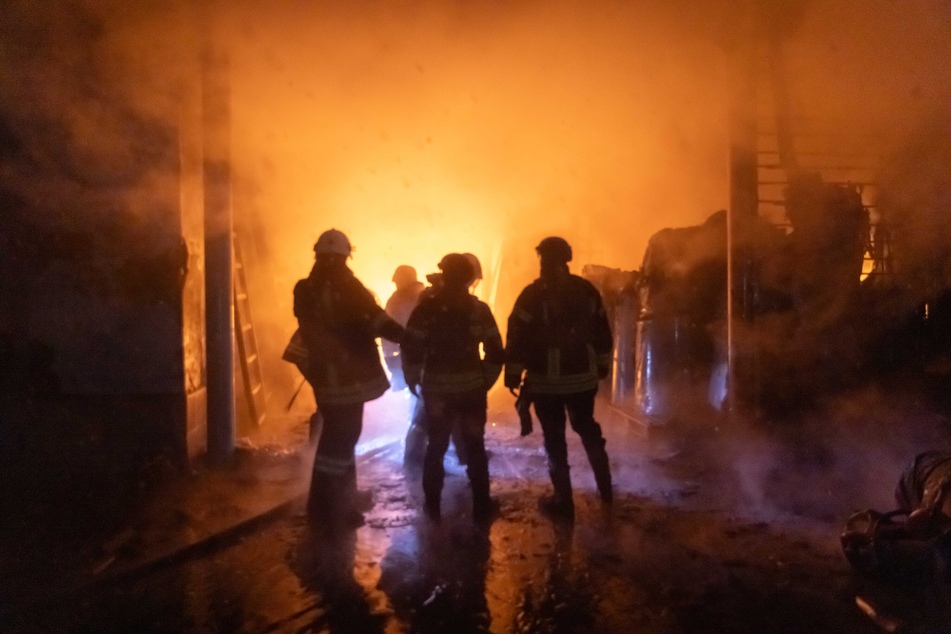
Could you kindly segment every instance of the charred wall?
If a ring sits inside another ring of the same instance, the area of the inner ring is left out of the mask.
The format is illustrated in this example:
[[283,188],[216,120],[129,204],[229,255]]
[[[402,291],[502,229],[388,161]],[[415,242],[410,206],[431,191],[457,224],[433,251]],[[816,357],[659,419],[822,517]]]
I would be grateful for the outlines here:
[[[186,395],[199,392],[204,383],[202,291],[201,180],[200,103],[189,79],[191,66],[176,55],[190,56],[179,20],[186,14],[167,14],[176,38],[143,29],[136,11],[110,13],[105,6],[88,3],[59,3],[45,12],[27,1],[5,4],[0,47],[0,183],[0,285],[3,289],[0,328],[5,361],[2,376],[3,437],[0,441],[5,489],[20,491],[55,490],[57,481],[92,487],[117,486],[131,493],[159,464],[182,465],[186,457]],[[152,48],[157,41],[175,50]]]

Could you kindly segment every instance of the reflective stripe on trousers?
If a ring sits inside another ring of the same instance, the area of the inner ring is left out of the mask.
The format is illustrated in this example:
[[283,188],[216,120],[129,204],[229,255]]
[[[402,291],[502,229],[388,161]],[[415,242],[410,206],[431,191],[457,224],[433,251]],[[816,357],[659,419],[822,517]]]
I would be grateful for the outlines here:
[[338,518],[349,511],[356,488],[356,475],[354,451],[362,429],[363,403],[348,405],[329,405],[325,403],[317,403],[324,418],[323,428],[317,446],[308,501],[308,514],[315,520]]

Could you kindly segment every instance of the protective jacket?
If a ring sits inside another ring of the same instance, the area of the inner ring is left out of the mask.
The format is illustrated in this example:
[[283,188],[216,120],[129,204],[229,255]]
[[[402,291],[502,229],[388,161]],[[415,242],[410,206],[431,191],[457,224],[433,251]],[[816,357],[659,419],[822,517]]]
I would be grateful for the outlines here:
[[389,387],[375,339],[380,336],[398,342],[402,334],[402,327],[392,320],[377,303],[373,296],[346,267],[324,269],[315,265],[309,277],[298,282],[294,290],[294,312],[299,322],[300,335],[308,351],[305,376],[312,385],[318,405],[343,405],[367,402],[381,396]]
[[585,279],[566,272],[560,275],[540,278],[525,288],[517,299],[508,323],[505,375],[505,385],[512,388],[519,387],[524,372],[524,390],[529,394],[571,394],[597,389],[599,377],[607,376],[612,358],[613,339],[603,303],[597,289]]
[[424,289],[423,282],[417,282],[405,288],[399,289],[394,291],[387,301],[385,306],[385,310],[388,315],[403,327],[405,327],[412,312],[419,303],[420,296]]
[[[442,288],[431,296],[425,294],[409,320],[403,342],[403,369],[408,384],[420,384],[424,394],[459,395],[487,392],[497,379],[502,369],[504,357],[502,341],[494,318],[488,306],[463,288]],[[484,352],[484,360],[480,354],[480,343]]]
[[[419,303],[421,293],[423,292],[424,286],[421,282],[417,282],[407,288],[397,289],[388,299],[384,308],[385,312],[396,322],[405,327],[412,312]],[[388,361],[393,357],[399,357],[400,349],[397,343],[384,339],[382,345],[384,356]]]

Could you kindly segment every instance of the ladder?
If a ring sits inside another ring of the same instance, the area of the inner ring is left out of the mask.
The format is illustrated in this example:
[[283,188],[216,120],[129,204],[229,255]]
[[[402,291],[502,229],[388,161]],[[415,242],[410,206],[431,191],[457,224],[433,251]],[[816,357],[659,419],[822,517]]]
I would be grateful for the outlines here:
[[266,414],[266,401],[262,368],[252,320],[243,258],[237,234],[233,232],[234,270],[234,310],[235,332],[239,362],[242,374],[245,396],[253,425],[258,429],[263,425]]
[[777,45],[769,45],[759,51],[756,84],[757,135],[758,215],[789,232],[789,222],[786,216],[785,190],[792,172],[800,170],[819,174],[825,183],[844,185],[859,188],[870,222],[862,277],[870,273],[889,273],[892,269],[888,227],[877,205],[878,190],[875,181],[875,166],[867,157],[849,149],[837,136],[834,122],[801,116],[788,81],[782,52]]

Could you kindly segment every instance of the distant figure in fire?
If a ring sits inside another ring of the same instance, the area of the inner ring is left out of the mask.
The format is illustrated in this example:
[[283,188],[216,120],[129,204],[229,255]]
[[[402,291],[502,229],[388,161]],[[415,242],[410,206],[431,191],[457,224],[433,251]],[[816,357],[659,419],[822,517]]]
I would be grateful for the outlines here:
[[[385,307],[387,314],[405,328],[411,314],[423,297],[432,294],[431,287],[425,287],[418,279],[416,269],[407,265],[399,265],[395,271],[392,280],[396,285],[396,289],[387,301]],[[421,467],[426,444],[425,419],[425,411],[421,398],[410,391],[411,405],[411,418],[404,444],[404,465],[417,473]],[[382,343],[385,362],[391,373],[392,390],[399,391],[407,388],[402,367],[403,359],[400,346],[384,340]]]
[[571,426],[580,437],[593,471],[602,502],[609,506],[613,499],[610,468],[600,425],[593,418],[594,402],[599,380],[608,376],[612,357],[613,339],[601,296],[590,282],[569,272],[572,251],[568,242],[559,237],[549,237],[541,241],[536,250],[540,258],[540,277],[522,291],[517,299],[508,322],[505,375],[504,384],[513,394],[533,402],[542,430],[555,495],[541,499],[540,505],[543,511],[554,517],[569,519],[575,516],[566,442],[566,410]]
[[308,516],[317,525],[328,532],[357,527],[363,523],[363,517],[356,505],[356,473],[354,449],[361,433],[364,403],[382,395],[389,387],[375,339],[381,337],[398,342],[403,334],[403,328],[388,316],[372,295],[353,274],[346,264],[352,249],[347,235],[333,228],[320,235],[314,247],[316,262],[308,278],[298,281],[294,291],[294,312],[299,322],[299,332],[309,354],[304,375],[313,388],[317,405],[325,421],[317,446],[307,507]]
[[[445,256],[439,264],[442,274],[442,286],[421,302],[410,317],[403,343],[404,373],[411,390],[422,393],[426,414],[427,445],[423,465],[423,484],[426,514],[437,521],[441,514],[441,495],[445,473],[444,460],[453,426],[459,426],[468,458],[467,472],[473,495],[473,516],[479,523],[490,519],[493,509],[490,493],[488,460],[484,444],[487,405],[486,394],[501,373],[503,361],[502,339],[489,307],[468,292],[474,273],[473,267],[463,255],[453,253]],[[484,352],[484,359],[480,352],[480,344]]]
[[[408,265],[400,265],[395,270],[392,279],[396,289],[387,300],[384,309],[389,316],[403,327],[407,324],[410,315],[419,302],[420,296],[424,289],[424,285],[418,279],[416,269]],[[400,354],[400,346],[396,343],[383,339],[382,344],[384,359],[391,375],[391,386],[394,391],[404,390],[407,386],[404,379]]]

